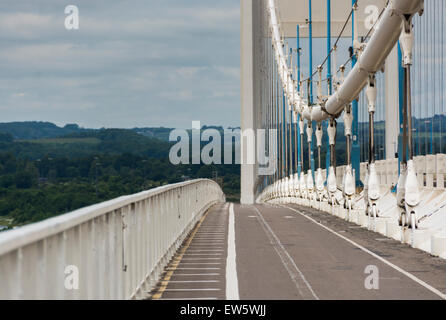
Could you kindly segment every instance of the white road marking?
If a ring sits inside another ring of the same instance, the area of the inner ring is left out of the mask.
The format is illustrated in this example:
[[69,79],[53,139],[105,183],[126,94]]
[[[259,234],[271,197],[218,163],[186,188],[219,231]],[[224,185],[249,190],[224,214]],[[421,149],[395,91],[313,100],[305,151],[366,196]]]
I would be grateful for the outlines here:
[[187,252],[221,252],[225,250],[222,249],[191,249],[187,250]]
[[215,297],[209,297],[195,298],[191,298],[188,297],[184,298],[162,298],[158,300],[217,300],[217,298]]
[[208,247],[215,248],[224,248],[220,245],[216,245],[218,246],[211,244],[207,244],[204,243],[200,244],[194,244],[189,246],[189,248],[196,247],[203,248],[204,246],[204,248]]
[[204,262],[181,262],[182,266],[184,264],[190,264],[195,265],[193,264],[206,265],[221,265],[221,262],[206,262],[208,263]]
[[184,258],[181,261],[197,260],[219,260],[223,258]]
[[208,235],[206,234],[213,235],[221,235],[225,234],[225,231],[227,230],[199,230],[197,233],[197,235],[201,234],[204,235]]
[[195,242],[197,243],[192,242],[194,246],[195,245],[222,245],[224,241],[222,240],[217,242],[215,241],[211,241]]
[[206,225],[203,225],[199,228],[202,229],[200,228],[209,229],[223,229],[226,227],[223,225],[214,225],[204,224]]
[[222,243],[218,244],[198,243],[200,244],[192,244],[188,247],[191,248],[208,248],[223,249]]
[[225,228],[226,227],[222,225],[220,226],[212,226],[202,225],[200,228],[200,230],[224,230]]
[[446,294],[442,293],[442,292],[423,281],[410,273],[397,266],[380,256],[342,235],[322,224],[298,210],[287,206],[282,206],[289,209],[299,214],[332,233],[343,239],[351,244],[374,257],[384,263],[403,274],[414,281],[445,300],[446,300]]
[[226,269],[226,300],[239,300],[239,294],[237,273],[236,264],[236,258],[235,235],[235,229],[234,206],[232,202],[229,207],[228,236],[227,256]]
[[168,282],[171,283],[216,283],[221,282],[218,280],[172,280]]
[[200,227],[200,230],[213,229],[218,229],[225,230],[225,226],[223,225],[204,225]]
[[222,268],[204,267],[205,268],[197,267],[179,267],[177,268],[167,268],[167,270],[198,270],[219,270]]
[[223,231],[199,231],[201,232],[197,232],[196,235],[204,234],[203,235],[209,234],[213,235],[218,234],[225,234],[225,232]]
[[189,289],[165,289],[165,291],[219,291],[222,289],[216,288],[193,288]]
[[188,254],[190,253],[186,253],[182,255],[185,256],[206,256],[217,255],[221,255],[221,253],[194,253]]
[[221,274],[219,273],[196,273],[192,274],[186,273],[184,274],[180,273],[176,273],[172,275],[172,277],[175,276],[218,276]]
[[305,297],[303,293],[297,280],[299,276],[300,278],[306,286],[312,295],[316,300],[320,300],[316,294],[307,280],[285,248],[283,246],[279,239],[265,220],[259,210],[253,204],[252,208],[253,207],[257,213],[262,226],[271,242],[277,244],[273,246],[276,252],[279,256],[284,266],[288,272],[291,278],[298,290],[301,294],[304,299]]
[[226,234],[226,230],[222,230],[220,231],[204,231],[198,232],[197,231],[196,236],[208,236],[206,235],[213,236],[224,236]]
[[205,249],[209,248],[216,249],[221,249],[224,247],[218,246],[217,247],[215,246],[200,245],[198,246],[189,246],[189,249]]
[[223,234],[196,234],[195,237],[197,239],[203,238],[208,239],[210,238],[215,239],[215,238],[224,239],[225,237],[225,235]]
[[[225,225],[223,224],[214,224],[206,223],[201,226],[204,228],[225,228]],[[224,210],[226,210],[225,208]]]

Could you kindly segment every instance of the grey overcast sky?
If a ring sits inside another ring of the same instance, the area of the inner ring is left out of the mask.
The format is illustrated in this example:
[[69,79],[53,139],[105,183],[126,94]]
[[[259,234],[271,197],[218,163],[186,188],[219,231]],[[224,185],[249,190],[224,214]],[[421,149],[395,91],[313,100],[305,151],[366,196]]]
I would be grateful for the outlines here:
[[[239,0],[68,0],[1,0],[0,8],[0,122],[36,120],[53,122],[59,125],[74,123],[90,128],[111,127],[160,126],[189,128],[193,119],[209,125],[238,126],[240,122],[239,75],[240,19]],[[66,30],[64,24],[65,17],[64,10],[67,5],[75,5],[79,8],[80,30]]]

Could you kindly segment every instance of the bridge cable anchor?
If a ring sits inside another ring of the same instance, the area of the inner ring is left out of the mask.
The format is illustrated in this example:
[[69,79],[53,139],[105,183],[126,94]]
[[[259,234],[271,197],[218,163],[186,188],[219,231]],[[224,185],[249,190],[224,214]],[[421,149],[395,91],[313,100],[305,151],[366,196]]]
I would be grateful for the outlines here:
[[321,161],[321,150],[323,133],[322,128],[322,123],[318,121],[316,131],[316,137],[318,152],[318,168],[316,174],[316,191],[319,202],[319,209],[321,209],[321,206],[325,189],[324,184],[324,179],[322,174]]
[[334,208],[337,203],[336,197],[337,187],[336,170],[335,172],[336,164],[335,150],[336,134],[336,119],[333,117],[331,117],[328,125],[327,132],[329,137],[330,153],[330,165],[327,180],[328,201],[332,207],[332,214],[334,214]]
[[312,171],[311,164],[311,149],[313,130],[311,121],[307,121],[307,129],[306,127],[307,139],[308,147],[309,167],[307,173],[307,181],[306,179],[307,184],[308,196],[310,206],[311,208],[311,201],[314,200],[315,195],[314,192],[314,184]]
[[366,95],[368,102],[369,124],[369,155],[368,168],[367,191],[368,204],[366,208],[366,215],[368,216],[369,228],[371,227],[371,219],[373,216],[373,230],[376,231],[376,220],[378,216],[378,203],[380,196],[380,186],[375,164],[374,129],[374,118],[377,95],[376,81],[375,74],[369,74],[368,85],[366,91]]
[[[404,132],[405,145],[407,145],[408,157],[405,180],[404,183],[404,216],[400,217],[402,227],[407,226],[411,228],[412,232],[412,237],[411,241],[413,246],[413,238],[414,232],[418,227],[418,222],[417,207],[420,201],[420,192],[417,178],[415,165],[413,159],[412,131],[411,84],[411,68],[413,61],[412,53],[414,42],[413,25],[412,25],[410,16],[404,16],[403,23],[403,29],[400,36],[400,41],[403,55],[402,62],[404,70],[404,104],[403,109],[405,122],[407,122],[407,126],[403,126]],[[404,156],[404,161],[407,159]]]
[[[307,197],[306,183],[305,178],[305,174],[303,168],[304,161],[303,152],[303,146],[300,154],[301,158],[302,169],[300,175],[299,181],[300,191],[300,197],[305,200]],[[304,138],[304,121],[302,116],[299,120],[300,138],[303,144]]]
[[344,201],[344,209],[348,210],[347,220],[349,220],[351,214],[353,199],[356,189],[355,182],[352,171],[351,156],[351,149],[352,129],[353,117],[351,105],[347,105],[344,109],[344,134],[346,138],[347,160],[347,164],[344,173],[342,183],[342,190]]

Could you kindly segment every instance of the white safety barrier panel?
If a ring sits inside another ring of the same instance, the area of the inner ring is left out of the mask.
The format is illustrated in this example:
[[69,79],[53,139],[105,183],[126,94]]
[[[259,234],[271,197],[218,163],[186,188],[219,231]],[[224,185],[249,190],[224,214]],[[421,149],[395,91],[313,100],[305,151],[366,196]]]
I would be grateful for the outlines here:
[[327,176],[327,171],[328,170],[324,169],[322,171],[322,176],[325,177]]
[[[415,167],[420,187],[428,189],[445,189],[445,183],[444,183],[446,172],[446,154],[435,154],[437,155],[417,156],[414,157]],[[376,161],[376,169],[382,186],[389,186],[396,185],[398,180],[398,158],[393,159],[383,160]],[[364,181],[367,168],[367,162],[360,163],[360,177],[361,181]],[[338,167],[336,171],[338,174],[342,172],[342,167]]]
[[445,183],[444,183],[446,171],[446,154],[437,154],[436,157],[436,188],[439,189],[444,189],[445,187]]
[[396,185],[398,180],[398,160],[399,159],[396,158],[387,160],[386,159],[387,177],[388,177],[387,181],[388,185],[390,181],[390,185]]
[[425,156],[415,156],[414,158],[415,166],[417,173],[418,185],[420,186],[424,186],[424,176],[426,172],[426,160]]
[[204,212],[214,204],[225,201],[225,197],[218,184],[211,180],[200,179],[164,186],[135,194],[121,197],[84,208],[66,214],[0,234],[0,299],[132,299],[146,297],[165,266]]
[[365,180],[367,168],[367,164],[366,162],[362,162],[361,164],[360,162],[360,179],[363,183]]
[[434,176],[434,175],[436,172],[436,155],[427,155],[426,158],[426,187],[431,188],[433,188]]
[[379,181],[380,181],[380,184],[386,184],[386,160],[377,160],[375,163]]
[[342,166],[340,166],[336,167],[336,173],[337,185],[340,186],[342,185],[342,182],[344,174],[345,168],[346,166],[344,165]]

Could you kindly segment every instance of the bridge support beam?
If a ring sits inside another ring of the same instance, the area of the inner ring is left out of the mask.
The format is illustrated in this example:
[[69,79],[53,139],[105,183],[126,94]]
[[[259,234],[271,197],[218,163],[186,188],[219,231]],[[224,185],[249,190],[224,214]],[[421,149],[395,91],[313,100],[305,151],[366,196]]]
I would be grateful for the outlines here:
[[[240,68],[241,76],[241,127],[242,133],[248,130],[255,130],[256,126],[254,104],[254,65],[255,61],[254,50],[254,25],[255,21],[253,0],[241,0],[240,4],[241,14],[241,26],[240,24],[241,34],[240,38],[241,44]],[[256,165],[247,163],[247,156],[250,151],[249,148],[254,148],[254,145],[249,145],[247,137],[241,134],[241,197],[240,202],[243,204],[253,204],[255,199]]]
[[399,94],[398,82],[399,84],[398,75],[398,47],[396,44],[395,46],[387,58],[385,66],[385,97],[386,101],[385,128],[385,137],[386,159],[393,159],[398,151],[397,146],[398,146],[399,124]]

